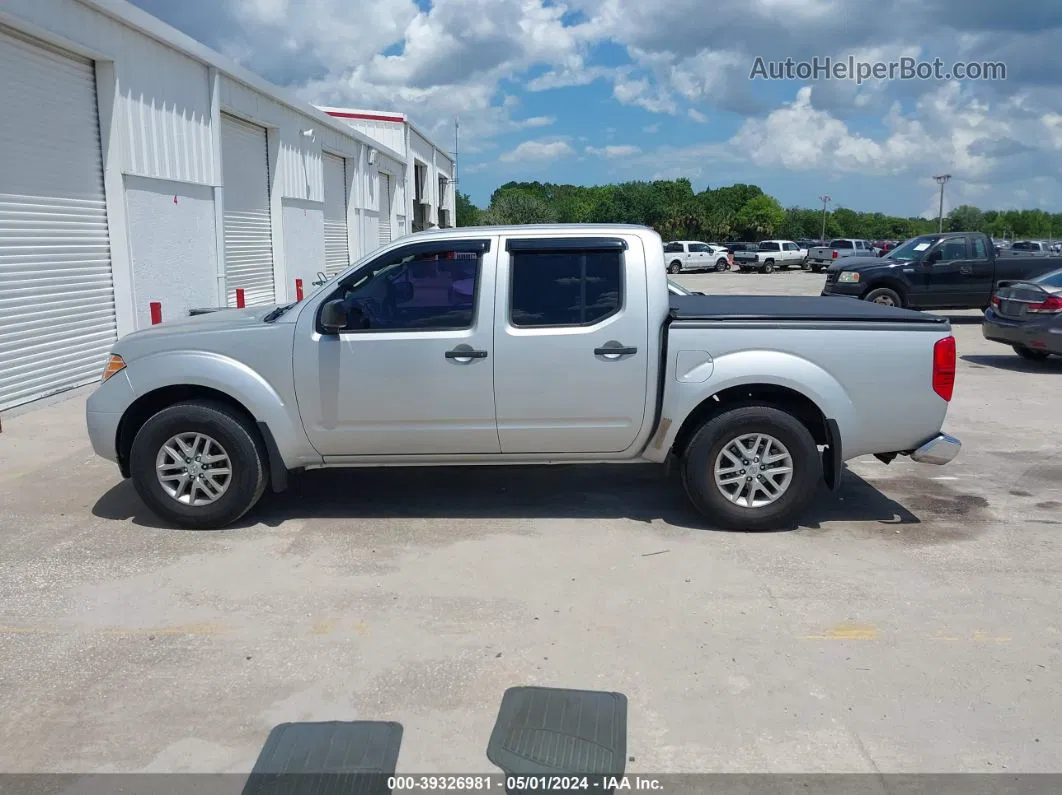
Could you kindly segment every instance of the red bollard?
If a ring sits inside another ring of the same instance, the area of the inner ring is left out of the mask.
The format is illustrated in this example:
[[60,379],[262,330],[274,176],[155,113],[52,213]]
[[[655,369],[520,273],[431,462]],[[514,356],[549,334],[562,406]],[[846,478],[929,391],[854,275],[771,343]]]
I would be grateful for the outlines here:
[[297,301],[302,301],[304,296],[303,291],[303,280],[300,278],[296,278],[295,283],[296,297]]
[[156,325],[162,323],[162,306],[161,302],[150,302],[150,310],[151,324]]
[[244,288],[236,288],[235,292],[236,302],[236,308],[245,308],[245,292]]

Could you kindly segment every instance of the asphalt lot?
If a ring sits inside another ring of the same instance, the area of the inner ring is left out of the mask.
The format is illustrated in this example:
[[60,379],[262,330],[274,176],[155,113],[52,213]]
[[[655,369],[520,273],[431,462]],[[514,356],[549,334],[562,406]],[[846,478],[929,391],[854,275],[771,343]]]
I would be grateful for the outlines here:
[[[201,533],[161,529],[112,465],[93,456],[83,429],[84,394],[3,417],[0,452],[0,772],[247,772],[272,727],[285,721],[396,720],[404,727],[399,773],[494,772],[484,753],[503,690],[522,683],[619,691],[629,698],[628,772],[1062,772],[1059,715],[1062,710],[1062,450],[1062,359],[1032,365],[981,338],[978,312],[954,315],[961,365],[946,430],[963,439],[963,454],[948,467],[854,461],[840,495],[822,495],[802,530],[743,535],[705,529],[660,468],[645,466],[311,472],[285,495],[268,495],[244,527]],[[818,293],[822,275],[789,273],[681,275],[686,286],[711,292]]]

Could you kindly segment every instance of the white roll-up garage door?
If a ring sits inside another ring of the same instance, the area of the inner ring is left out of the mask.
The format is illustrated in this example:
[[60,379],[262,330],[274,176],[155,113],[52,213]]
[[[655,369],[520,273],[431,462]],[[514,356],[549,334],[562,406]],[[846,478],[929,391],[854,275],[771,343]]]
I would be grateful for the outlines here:
[[391,176],[384,172],[379,172],[379,245],[387,245],[391,240]]
[[267,137],[265,129],[222,113],[222,150],[225,268],[228,305],[236,305],[236,288],[243,288],[246,305],[274,303],[275,298],[270,206]]
[[0,177],[0,410],[98,379],[116,333],[115,310],[99,130],[94,67],[90,61],[35,43],[0,28]]
[[332,275],[344,270],[350,263],[348,247],[347,208],[347,183],[344,159],[327,153],[323,153],[324,199],[324,226],[326,273]]

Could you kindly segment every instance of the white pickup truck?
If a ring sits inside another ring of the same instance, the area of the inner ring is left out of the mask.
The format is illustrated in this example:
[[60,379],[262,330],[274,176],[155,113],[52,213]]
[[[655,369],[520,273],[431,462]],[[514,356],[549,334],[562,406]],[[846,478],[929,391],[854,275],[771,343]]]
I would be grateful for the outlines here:
[[730,270],[731,256],[727,248],[698,241],[671,241],[664,245],[668,273],[675,274],[687,271],[696,271],[713,270],[721,272]]
[[653,230],[635,226],[545,225],[443,229],[406,236],[365,257],[297,303],[225,310],[163,323],[125,336],[116,343],[99,387],[88,399],[86,421],[94,451],[116,464],[154,514],[180,527],[217,528],[233,523],[253,507],[267,490],[284,491],[292,472],[325,467],[448,466],[650,461],[677,465],[693,505],[717,526],[753,530],[793,527],[823,482],[838,489],[845,460],[869,454],[943,465],[957,454],[960,442],[941,432],[955,381],[955,347],[948,319],[909,310],[835,298],[677,295],[669,287],[662,241]]
[[808,253],[806,249],[802,249],[796,242],[785,240],[766,240],[758,243],[756,247],[737,252],[733,255],[735,264],[743,272],[758,270],[764,273],[771,273],[776,269],[784,270],[794,266],[799,267],[803,265]]
[[826,247],[813,247],[808,253],[805,268],[817,273],[828,267],[838,259],[854,256],[863,257],[874,257],[879,256],[881,252],[868,241],[859,239],[833,239]]

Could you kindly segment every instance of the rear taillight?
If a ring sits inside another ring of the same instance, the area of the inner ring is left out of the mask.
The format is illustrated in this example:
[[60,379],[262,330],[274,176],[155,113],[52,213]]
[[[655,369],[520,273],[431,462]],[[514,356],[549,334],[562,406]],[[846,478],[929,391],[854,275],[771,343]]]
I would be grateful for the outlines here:
[[997,308],[1001,306],[1001,300],[998,295],[993,295],[991,298],[991,305]]
[[933,353],[933,362],[932,383],[934,392],[947,401],[951,400],[953,394],[956,370],[956,349],[955,338],[949,335],[935,343]]
[[1027,311],[1033,313],[1038,313],[1053,314],[1062,312],[1062,297],[1056,295],[1052,295],[1042,302],[1028,305]]
[[838,258],[838,252],[837,250],[833,250],[831,256],[832,260]]

